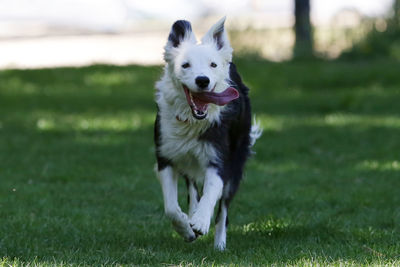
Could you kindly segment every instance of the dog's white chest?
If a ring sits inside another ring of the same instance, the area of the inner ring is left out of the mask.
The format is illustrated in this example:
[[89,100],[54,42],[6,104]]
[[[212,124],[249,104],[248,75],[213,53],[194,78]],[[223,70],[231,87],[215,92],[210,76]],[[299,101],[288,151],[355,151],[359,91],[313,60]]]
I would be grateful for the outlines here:
[[194,179],[198,179],[201,175],[202,177],[210,161],[215,161],[217,157],[215,149],[210,143],[198,139],[204,131],[204,126],[198,125],[193,125],[189,123],[186,123],[175,120],[161,120],[161,144],[159,148],[161,155],[169,159],[171,159],[177,169],[183,173]]

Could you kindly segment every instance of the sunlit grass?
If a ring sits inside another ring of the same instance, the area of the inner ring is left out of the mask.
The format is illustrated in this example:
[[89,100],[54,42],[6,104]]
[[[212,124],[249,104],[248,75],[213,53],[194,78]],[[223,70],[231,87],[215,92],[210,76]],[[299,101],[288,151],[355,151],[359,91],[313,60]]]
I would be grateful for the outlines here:
[[400,117],[396,116],[372,115],[363,115],[351,113],[332,113],[330,114],[322,114],[317,116],[313,115],[304,116],[303,120],[299,120],[299,115],[274,115],[258,114],[256,118],[261,124],[264,130],[269,131],[280,131],[301,125],[304,125],[326,127],[375,127],[400,128]]
[[117,131],[136,130],[145,127],[151,127],[154,122],[154,112],[145,112],[121,112],[114,114],[107,114],[100,116],[93,114],[75,114],[69,115],[61,114],[57,116],[44,112],[37,113],[32,116],[37,118],[36,123],[37,129],[42,131],[59,130],[93,131],[103,130],[104,131]]
[[376,160],[365,160],[356,165],[356,169],[367,171],[400,171],[400,161],[398,160],[380,162]]

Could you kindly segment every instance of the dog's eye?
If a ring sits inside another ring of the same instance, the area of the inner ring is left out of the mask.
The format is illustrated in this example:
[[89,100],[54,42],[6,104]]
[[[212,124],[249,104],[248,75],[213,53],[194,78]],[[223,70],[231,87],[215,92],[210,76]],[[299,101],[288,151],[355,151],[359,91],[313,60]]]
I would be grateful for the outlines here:
[[217,64],[213,62],[209,65],[213,68],[216,68],[217,66]]
[[181,67],[185,69],[190,67],[190,64],[189,63],[185,63],[182,65],[183,66]]

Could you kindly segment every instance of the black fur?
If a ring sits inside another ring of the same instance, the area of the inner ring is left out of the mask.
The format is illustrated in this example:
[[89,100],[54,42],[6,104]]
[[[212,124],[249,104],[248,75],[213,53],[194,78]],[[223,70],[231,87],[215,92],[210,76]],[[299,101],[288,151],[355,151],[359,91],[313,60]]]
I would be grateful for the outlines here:
[[[196,191],[196,200],[199,201],[200,201],[200,195],[199,190],[197,186],[197,184],[194,180],[193,183],[193,185]],[[190,183],[191,183],[189,178],[185,175],[184,176],[186,183],[187,190],[189,191],[189,189]],[[190,197],[188,193],[187,200],[188,205],[190,202]]]
[[167,167],[171,165],[171,161],[170,160],[163,157],[159,154],[159,149],[158,149],[161,144],[160,122],[160,117],[158,111],[159,113],[158,106],[157,109],[157,113],[154,130],[154,140],[156,148],[156,152],[157,164],[158,171],[160,171]]
[[190,22],[189,22],[185,20],[177,20],[173,25],[170,33],[168,39],[171,43],[172,42],[173,47],[178,47],[182,40],[184,40],[185,36],[190,33],[192,32],[192,28]]

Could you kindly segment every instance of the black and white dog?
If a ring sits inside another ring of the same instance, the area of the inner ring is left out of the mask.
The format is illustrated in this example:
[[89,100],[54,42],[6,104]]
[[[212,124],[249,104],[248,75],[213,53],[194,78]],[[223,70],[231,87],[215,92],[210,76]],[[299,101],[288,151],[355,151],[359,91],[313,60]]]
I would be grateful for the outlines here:
[[[219,201],[218,213],[216,217],[215,248],[224,251],[226,244],[226,228],[228,223],[227,212],[230,202],[237,190],[243,174],[243,169],[251,147],[262,132],[257,124],[251,125],[251,111],[247,88],[243,83],[232,62],[232,50],[224,28],[225,17],[211,27],[198,44],[189,21],[177,20],[173,25],[165,49],[164,57],[166,64],[162,78],[156,85],[156,100],[158,111],[155,126],[155,137],[158,177],[162,187],[166,215],[170,218],[175,229],[185,240],[192,241],[208,232],[215,205]],[[187,214],[182,211],[178,203],[177,183],[179,175],[186,179],[188,189],[189,209]],[[200,195],[197,184],[202,184],[202,195]]]

